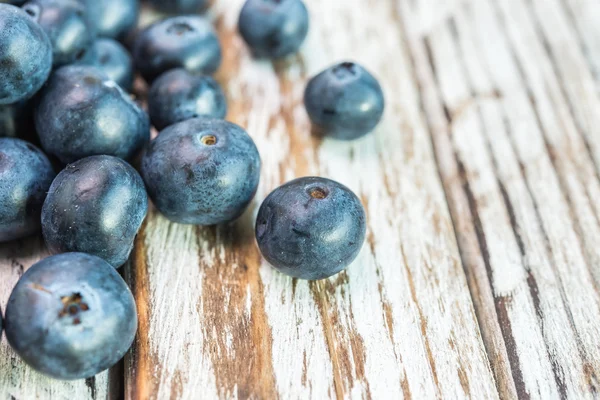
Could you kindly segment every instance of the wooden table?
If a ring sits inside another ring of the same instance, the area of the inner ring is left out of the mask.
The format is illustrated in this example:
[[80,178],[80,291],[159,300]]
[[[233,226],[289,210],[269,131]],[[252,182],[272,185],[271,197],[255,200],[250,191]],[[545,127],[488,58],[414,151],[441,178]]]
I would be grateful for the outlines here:
[[[242,0],[217,0],[211,10],[224,48],[224,62],[217,77],[229,93],[229,119],[247,128],[262,154],[263,172],[259,191],[249,211],[234,225],[208,228],[172,224],[153,210],[139,235],[131,262],[123,268],[138,301],[139,337],[121,367],[88,380],[64,383],[48,380],[27,368],[2,341],[0,348],[0,398],[104,399],[125,393],[126,399],[275,398],[536,398],[592,398],[600,396],[600,3],[594,0],[307,0],[312,20],[310,35],[300,55],[275,63],[253,60],[235,29]],[[253,237],[253,221],[262,198],[281,183],[304,174],[327,176],[348,185],[361,197],[368,214],[368,240],[356,262],[345,272],[321,282],[296,281],[273,271],[260,256]],[[388,100],[385,119],[372,135],[351,143],[314,138],[301,100],[307,79],[332,63],[347,59],[361,62],[380,79]],[[25,269],[45,254],[40,238],[0,246],[0,298],[4,309],[12,286]]]

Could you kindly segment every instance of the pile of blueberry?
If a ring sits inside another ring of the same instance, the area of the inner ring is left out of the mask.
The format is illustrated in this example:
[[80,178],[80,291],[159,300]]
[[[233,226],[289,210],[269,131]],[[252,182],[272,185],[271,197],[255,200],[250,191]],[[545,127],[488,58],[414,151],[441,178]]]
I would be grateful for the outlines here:
[[[138,324],[133,295],[116,270],[126,262],[148,210],[148,196],[164,216],[175,223],[203,225],[225,224],[238,218],[251,202],[258,188],[261,164],[257,146],[243,128],[224,120],[227,110],[225,93],[210,75],[218,69],[222,58],[220,43],[211,24],[200,15],[207,0],[149,0],[150,6],[172,15],[141,30],[135,30],[140,6],[137,0],[29,0],[0,0],[0,97],[0,242],[12,241],[42,231],[47,248],[54,254],[32,266],[19,280],[8,301],[4,326],[9,344],[33,368],[57,379],[87,378],[116,364],[132,345]],[[344,269],[357,257],[366,236],[365,212],[357,196],[342,184],[320,177],[303,177],[287,183],[273,191],[259,208],[255,230],[258,246],[268,262],[287,275],[303,279],[324,279]],[[347,141],[371,132],[383,115],[384,97],[377,80],[357,63],[342,62],[313,77],[305,89],[305,107],[319,134]],[[296,53],[308,34],[309,14],[302,0],[247,0],[239,17],[239,33],[256,57],[276,59]],[[148,114],[132,99],[131,92],[136,72],[151,86],[147,97]],[[150,141],[151,125],[161,132]]]

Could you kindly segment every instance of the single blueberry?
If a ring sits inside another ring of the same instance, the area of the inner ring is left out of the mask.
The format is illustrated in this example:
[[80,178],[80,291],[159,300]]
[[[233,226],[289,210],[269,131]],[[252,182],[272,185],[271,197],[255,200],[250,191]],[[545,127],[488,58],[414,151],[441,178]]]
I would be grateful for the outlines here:
[[123,357],[133,342],[137,328],[137,314],[133,296],[127,285],[114,268],[100,258],[82,253],[67,253],[46,258],[30,267],[18,281],[10,296],[5,312],[5,329],[8,342],[18,355],[35,370],[57,379],[68,380],[89,378],[111,367]]
[[374,129],[378,124],[383,114],[385,105],[384,94],[378,82],[369,72],[359,65],[351,62],[344,62],[325,70],[310,80],[305,90],[304,99],[305,106],[309,116],[315,127],[325,135],[344,140],[352,140],[365,135]]
[[150,3],[158,10],[162,12],[174,14],[190,14],[204,11],[208,6],[208,0],[150,0]]
[[33,108],[31,104],[32,101],[22,101],[17,103],[6,105],[0,105],[0,137],[17,137],[32,142],[37,140],[37,135],[35,131],[35,127],[33,121]]
[[242,9],[239,17],[238,28],[241,35],[256,56],[272,58],[281,58],[297,52],[307,36],[309,25],[309,15],[305,4],[300,0],[247,0]]
[[52,44],[53,52],[53,66],[58,67],[63,65],[70,64],[83,59],[96,37],[91,28],[91,21],[86,15],[84,6],[76,0],[31,0],[23,6],[23,10],[33,18],[42,28],[48,36]]
[[225,95],[219,84],[212,77],[194,75],[183,69],[174,69],[163,74],[152,84],[148,98],[148,110],[151,121],[155,128],[161,130],[174,123],[197,117],[210,117],[223,119],[227,112],[227,103]]
[[44,153],[36,147],[29,143],[19,139],[11,138],[0,138],[0,242],[8,241],[21,238],[37,232],[40,228],[40,216],[44,199],[55,175],[52,165]]
[[126,262],[132,250],[135,237],[147,213],[148,201],[143,181],[135,169],[121,159],[109,156],[91,156],[68,165],[55,179],[50,188],[42,209],[42,230],[47,245],[52,253],[73,252],[85,252],[102,258],[115,267],[119,267]]
[[98,36],[119,39],[125,37],[129,31],[136,27],[140,10],[139,0],[77,0],[85,5],[88,11],[94,18],[94,28]]
[[112,39],[102,38],[95,41],[93,45],[92,58],[84,64],[86,64],[94,66],[106,74],[108,78],[114,81],[126,91],[131,91],[133,85],[134,75],[134,68],[132,58],[127,50],[118,42]]
[[183,68],[193,73],[213,74],[221,64],[221,47],[215,32],[209,21],[199,16],[178,16],[158,21],[136,35],[133,52],[134,59],[137,69],[148,82],[152,81],[165,71],[176,68]]
[[364,242],[366,230],[366,216],[362,205],[356,195],[349,189],[340,183],[320,177],[304,177],[292,181],[274,190],[265,200],[259,210],[255,227],[257,241],[261,252],[268,262],[281,272],[290,276],[303,279],[314,280],[327,278],[343,270],[356,258]]
[[70,65],[61,68],[54,72],[45,88],[41,92],[38,106],[35,111],[35,122],[42,146],[47,153],[54,155],[64,164],[92,155],[105,154],[127,159],[132,157],[149,141],[149,119],[146,113],[113,81],[94,66]]
[[151,198],[158,209],[171,221],[187,224],[210,225],[232,221],[242,214],[253,198],[259,182],[261,161],[257,148],[248,134],[240,127],[227,121],[207,118],[197,118],[184,121],[170,126],[164,130],[149,145],[142,159],[141,173]]
[[0,4],[0,105],[11,104],[27,99],[37,92],[47,79],[52,67],[52,46],[48,37],[41,27],[24,11],[12,5]]

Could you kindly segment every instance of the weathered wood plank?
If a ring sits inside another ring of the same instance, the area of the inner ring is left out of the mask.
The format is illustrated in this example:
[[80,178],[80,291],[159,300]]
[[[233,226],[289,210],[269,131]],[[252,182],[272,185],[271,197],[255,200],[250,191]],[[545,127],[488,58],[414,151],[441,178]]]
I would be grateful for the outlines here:
[[[394,1],[307,1],[312,19],[311,35],[300,56],[274,64],[252,59],[234,29],[242,0],[220,1],[214,7],[226,58],[218,78],[226,88],[230,101],[229,119],[245,126],[256,142],[263,157],[263,176],[256,200],[241,220],[229,227],[199,228],[172,224],[156,213],[151,214],[138,241],[130,273],[140,311],[140,334],[126,366],[126,396],[131,399],[216,397],[293,398],[371,397],[375,398],[446,397],[496,398],[497,392],[477,325],[422,112]],[[369,217],[368,242],[357,261],[344,273],[326,281],[309,283],[293,280],[273,271],[261,258],[255,246],[252,225],[258,203],[274,188],[292,177],[318,173],[338,180],[355,190],[364,201]],[[353,143],[314,139],[301,101],[306,79],[334,62],[347,59],[362,62],[380,78],[389,102],[385,120],[373,135]]]
[[[49,399],[53,400],[98,399],[116,398],[115,388],[109,388],[109,373],[105,372],[91,379],[65,382],[51,379],[36,372],[27,366],[10,348],[4,337],[0,345],[0,399]],[[6,304],[14,286],[19,278],[31,265],[47,255],[41,237],[0,244],[0,301],[3,312],[6,308]]]
[[[425,95],[424,99],[442,175],[454,219],[458,227],[471,224],[475,229],[459,236],[472,291],[479,313],[481,325],[501,391],[507,397],[514,396],[513,388],[520,397],[546,398],[551,397],[591,398],[598,393],[598,354],[599,300],[590,268],[595,268],[592,244],[585,235],[596,236],[597,221],[589,193],[596,193],[598,182],[592,157],[594,147],[585,145],[586,132],[578,132],[568,101],[579,104],[574,109],[578,119],[595,106],[593,96],[576,98],[561,87],[557,71],[565,72],[577,65],[583,76],[572,85],[579,83],[587,90],[594,86],[578,52],[560,53],[561,62],[552,58],[552,46],[575,44],[567,34],[572,29],[561,20],[555,2],[540,1],[531,6],[525,1],[473,1],[461,3],[442,17],[427,19],[437,22],[420,31],[414,28],[416,36],[411,42]],[[430,2],[422,1],[405,21],[413,26],[419,26],[419,16],[436,13]],[[547,39],[536,32],[536,24],[548,22]],[[487,284],[491,285],[496,310],[490,307]],[[468,254],[473,250],[481,254],[484,262]],[[513,380],[506,376],[507,358]],[[501,334],[505,346],[495,344]],[[496,317],[501,326],[493,323]]]

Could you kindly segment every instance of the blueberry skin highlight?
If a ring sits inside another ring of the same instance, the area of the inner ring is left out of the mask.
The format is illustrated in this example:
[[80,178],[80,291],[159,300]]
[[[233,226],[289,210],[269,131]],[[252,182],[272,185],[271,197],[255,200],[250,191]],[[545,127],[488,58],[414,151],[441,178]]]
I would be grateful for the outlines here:
[[296,53],[306,38],[309,28],[309,15],[305,4],[300,0],[247,0],[242,9],[239,17],[238,28],[241,35],[254,54],[259,57],[280,58]]
[[192,73],[201,74],[213,74],[218,68],[222,60],[221,47],[215,32],[209,21],[199,16],[181,16],[164,19],[151,25],[136,36],[133,51],[134,61],[138,70],[147,81],[151,82],[167,70],[178,68],[183,68]]
[[6,336],[10,345],[23,360],[37,371],[57,379],[66,380],[89,378],[117,363],[132,345],[137,328],[137,312],[132,294],[124,281],[112,267],[100,258],[82,253],[69,253],[49,257],[35,264],[25,272],[14,288],[7,305],[5,319]]
[[139,0],[77,0],[84,4],[94,21],[94,28],[98,36],[117,39],[123,38],[131,30],[136,26],[140,9]]
[[311,79],[306,88],[304,96],[305,107],[312,122],[322,134],[343,140],[353,140],[365,135],[373,130],[380,121],[384,111],[385,103],[383,92],[378,82],[371,74],[358,64],[348,62],[344,62],[327,69]]
[[118,42],[112,39],[102,38],[95,41],[93,45],[93,55],[90,61],[86,63],[97,68],[105,74],[111,80],[115,81],[124,90],[128,92],[132,89],[134,77],[134,69],[132,57],[126,49]]
[[366,217],[364,209],[358,198],[350,189],[335,181],[318,177],[304,177],[292,181],[274,190],[265,200],[259,210],[255,229],[257,241],[262,254],[271,265],[284,274],[301,279],[314,280],[327,278],[346,268],[358,255],[364,242],[366,230]]
[[194,75],[183,69],[176,69],[163,73],[152,85],[148,97],[148,110],[151,121],[155,128],[161,130],[172,124],[189,119],[199,117],[211,117],[223,120],[227,112],[227,100],[219,84],[211,77]]
[[86,11],[82,4],[75,0],[31,0],[23,6],[23,10],[31,16],[42,28],[49,38],[53,49],[53,65],[55,68],[63,65],[70,64],[83,59],[91,46],[95,38],[95,34],[91,28],[91,23],[85,12]]
[[257,148],[248,134],[240,127],[227,121],[207,118],[196,118],[172,125],[164,130],[150,143],[142,160],[141,173],[151,198],[158,209],[171,221],[186,224],[211,225],[228,222],[236,219],[242,214],[253,198],[259,182],[261,161]]
[[14,138],[0,138],[0,242],[4,242],[22,238],[39,231],[40,227],[40,215],[46,194],[56,174],[49,160],[38,148],[27,142]]
[[149,0],[153,7],[162,12],[174,14],[189,14],[204,11],[208,6],[208,0]]
[[52,46],[48,37],[39,25],[24,11],[12,5],[0,4],[0,105],[12,104],[29,98],[40,89],[49,76],[52,66]]
[[54,155],[65,164],[92,155],[105,154],[127,159],[132,158],[149,140],[149,120],[147,115],[118,85],[99,70],[91,66],[71,65],[60,68],[53,73],[48,83],[41,92],[38,106],[35,111],[35,123],[42,146],[47,153]]
[[75,252],[82,252],[101,257],[114,267],[118,267],[125,263],[131,252],[135,237],[147,213],[148,203],[143,181],[135,169],[119,158],[108,156],[91,156],[69,165],[60,172],[50,187],[48,195],[42,209],[42,231],[48,247],[52,253]]

